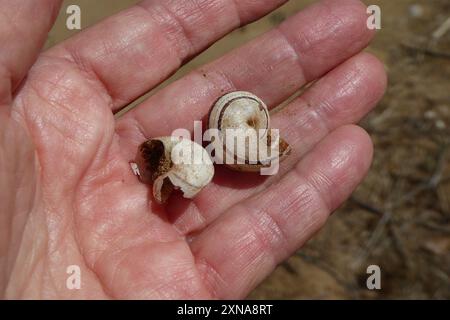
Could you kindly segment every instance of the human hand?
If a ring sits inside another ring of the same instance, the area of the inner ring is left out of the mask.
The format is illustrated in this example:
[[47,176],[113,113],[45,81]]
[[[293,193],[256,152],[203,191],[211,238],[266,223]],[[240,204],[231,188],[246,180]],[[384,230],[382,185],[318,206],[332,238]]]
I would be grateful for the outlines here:
[[[374,35],[366,26],[366,8],[357,0],[323,0],[290,18],[275,29],[193,72],[157,92],[134,109],[116,120],[113,114],[166,79],[190,58],[232,30],[258,18],[282,4],[283,0],[145,1],[106,20],[47,51],[38,53],[61,4],[56,0],[1,1],[0,40],[2,47],[0,55],[0,291],[7,298],[243,298],[280,263],[306,242],[324,223],[330,213],[345,200],[366,174],[372,159],[372,146],[369,136],[355,124],[373,108],[385,91],[386,79],[383,65],[368,53],[360,53]],[[258,175],[238,173],[217,167],[214,179],[193,201],[174,196],[165,207],[154,203],[148,186],[139,182],[129,167],[139,144],[148,138],[169,134],[176,128],[191,128],[194,120],[204,119],[215,100],[225,92],[236,90],[250,91],[261,97],[271,107],[278,105],[306,84],[321,78],[273,117],[273,125],[292,146],[293,152],[281,165],[279,174],[266,179]],[[81,290],[69,290],[66,286],[68,265],[78,265],[81,269]]]

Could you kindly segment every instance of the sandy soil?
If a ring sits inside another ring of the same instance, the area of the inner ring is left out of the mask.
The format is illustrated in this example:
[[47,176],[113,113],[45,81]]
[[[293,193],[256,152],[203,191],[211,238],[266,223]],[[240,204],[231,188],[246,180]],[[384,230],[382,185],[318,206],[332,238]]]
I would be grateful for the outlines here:
[[[389,74],[389,89],[380,106],[361,123],[371,135],[375,145],[374,164],[367,178],[350,200],[333,215],[325,228],[296,255],[277,268],[273,274],[251,294],[250,298],[262,299],[343,298],[450,298],[450,49],[450,32],[433,42],[432,34],[450,15],[450,2],[446,0],[369,0],[366,4],[377,4],[381,7],[383,28],[368,50],[378,56],[385,64]],[[232,33],[181,69],[170,81],[238,46],[268,30],[313,1],[294,0],[260,21]],[[65,2],[63,9],[69,4],[79,4],[82,10],[83,28],[137,1],[133,0],[72,0]],[[382,290],[369,292],[366,287],[366,267],[371,264],[380,265],[382,273]],[[66,14],[62,11],[57,23],[49,36],[47,46],[53,45],[75,33],[64,28]]]

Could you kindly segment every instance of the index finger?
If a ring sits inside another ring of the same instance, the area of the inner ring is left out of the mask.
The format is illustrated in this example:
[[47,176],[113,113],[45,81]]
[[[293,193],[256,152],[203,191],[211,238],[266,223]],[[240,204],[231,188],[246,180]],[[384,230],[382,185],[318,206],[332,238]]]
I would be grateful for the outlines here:
[[144,0],[138,4],[117,14],[78,34],[50,50],[45,54],[72,62],[93,79],[98,81],[113,99],[113,110],[117,110],[145,93],[166,79],[188,60],[237,27],[255,20],[281,5],[287,0],[267,0],[263,1],[245,0]]

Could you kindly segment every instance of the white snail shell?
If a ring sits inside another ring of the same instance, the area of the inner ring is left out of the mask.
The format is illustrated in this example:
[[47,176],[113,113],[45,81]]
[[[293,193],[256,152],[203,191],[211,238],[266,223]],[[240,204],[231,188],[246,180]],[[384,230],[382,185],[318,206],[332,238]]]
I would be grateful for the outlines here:
[[174,189],[181,189],[185,198],[192,198],[204,187],[212,180],[214,173],[214,167],[212,161],[207,152],[202,146],[190,140],[176,137],[159,137],[147,141],[140,145],[136,159],[136,163],[140,180],[145,183],[153,183],[153,196],[158,203],[165,203]]
[[[224,150],[225,160],[230,159],[234,159],[234,163],[229,163],[229,161],[225,161],[227,166],[238,171],[258,171],[263,167],[269,167],[272,161],[281,161],[290,153],[291,149],[289,145],[276,134],[270,131],[270,115],[267,106],[262,100],[252,93],[243,91],[235,91],[224,95],[217,100],[212,109],[209,116],[208,125],[210,129],[216,129],[220,132],[219,138]],[[240,135],[241,138],[248,139],[253,135],[259,141],[256,143],[246,143],[243,148],[234,147],[234,143],[230,148],[227,141],[232,140],[229,133],[234,131],[226,129],[235,129],[233,134]],[[263,149],[268,149],[263,154]],[[257,137],[254,133],[258,133]]]

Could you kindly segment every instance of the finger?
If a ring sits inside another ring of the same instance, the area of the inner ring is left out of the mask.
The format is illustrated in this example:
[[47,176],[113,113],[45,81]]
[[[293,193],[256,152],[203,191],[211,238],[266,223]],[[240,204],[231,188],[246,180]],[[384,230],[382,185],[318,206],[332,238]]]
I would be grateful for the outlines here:
[[342,125],[356,123],[374,107],[384,94],[386,86],[386,74],[383,66],[373,55],[362,53],[347,61],[329,73],[318,81],[301,96],[293,101],[282,110],[272,116],[273,127],[279,129],[281,134],[292,146],[292,153],[281,165],[278,174],[264,181],[260,175],[248,175],[243,178],[242,173],[235,173],[227,169],[218,168],[213,182],[209,185],[191,202],[176,199],[168,204],[167,209],[170,213],[174,223],[180,232],[187,233],[200,230],[216,219],[222,212],[234,204],[265,188],[288,172],[299,160],[330,132]]
[[276,265],[286,258],[302,245],[323,225],[330,213],[346,199],[366,174],[372,159],[372,146],[369,136],[357,126],[346,126],[336,130],[323,141],[283,179],[266,190],[233,207],[193,240],[191,247],[196,259],[197,265],[206,284],[217,298],[243,297],[274,269]]
[[46,39],[48,33],[56,18],[61,2],[60,0],[44,0],[40,1],[30,0],[16,1],[4,0],[0,0],[0,41],[2,48],[0,55],[0,96],[6,99],[17,86],[35,60]]
[[235,28],[255,20],[279,6],[287,0],[273,0],[258,2],[251,0],[236,1],[232,0],[214,0],[210,1],[192,0],[144,0],[138,4],[105,20],[93,27],[88,29],[49,51],[47,55],[66,58],[76,64],[92,78],[100,82],[113,99],[113,110],[119,109],[163,81],[190,58]]
[[312,5],[286,21],[277,28],[199,70],[195,71],[156,94],[128,113],[119,121],[118,130],[125,141],[124,145],[132,155],[137,145],[146,137],[167,135],[177,128],[192,128],[193,121],[204,118],[213,104],[222,93],[238,89],[250,91],[261,97],[268,105],[273,107],[284,100],[306,83],[319,77],[363,49],[373,36],[373,32],[367,28],[366,22],[367,16],[365,6],[358,0],[325,0]]

